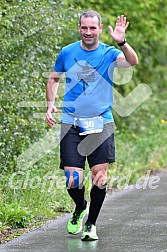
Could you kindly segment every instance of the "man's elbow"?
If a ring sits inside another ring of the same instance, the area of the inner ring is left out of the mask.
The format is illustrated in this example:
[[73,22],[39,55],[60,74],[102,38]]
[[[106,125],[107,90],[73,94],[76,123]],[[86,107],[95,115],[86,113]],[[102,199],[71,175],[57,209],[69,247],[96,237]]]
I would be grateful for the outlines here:
[[132,66],[137,65],[139,62],[138,57],[135,57],[131,63]]
[[139,61],[138,63],[138,60],[136,60],[133,65],[138,65]]

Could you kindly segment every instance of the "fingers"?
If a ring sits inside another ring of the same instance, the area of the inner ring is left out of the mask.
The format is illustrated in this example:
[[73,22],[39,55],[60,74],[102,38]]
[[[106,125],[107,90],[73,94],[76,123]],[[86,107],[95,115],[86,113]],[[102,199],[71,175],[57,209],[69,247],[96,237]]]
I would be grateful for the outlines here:
[[129,24],[129,22],[127,22],[126,17],[127,16],[122,15],[120,16],[118,16],[116,23],[116,24],[121,26],[125,28],[126,30],[127,28]]
[[56,122],[54,118],[52,117],[52,113],[57,112],[57,110],[54,106],[54,108],[48,108],[48,110],[46,114],[46,122],[49,127],[53,127],[54,126]]
[[113,31],[113,29],[109,24],[108,28],[111,34]]
[[120,20],[123,25],[127,24],[126,23],[126,17],[123,15],[121,15]]
[[129,25],[129,22],[127,22],[125,26],[125,31],[128,27]]
[[46,113],[46,122],[48,126],[53,127],[54,126],[56,122],[54,118],[52,117],[51,113]]
[[46,120],[46,122],[49,127],[53,127],[54,126],[56,122],[53,118],[54,117],[50,117],[50,118]]

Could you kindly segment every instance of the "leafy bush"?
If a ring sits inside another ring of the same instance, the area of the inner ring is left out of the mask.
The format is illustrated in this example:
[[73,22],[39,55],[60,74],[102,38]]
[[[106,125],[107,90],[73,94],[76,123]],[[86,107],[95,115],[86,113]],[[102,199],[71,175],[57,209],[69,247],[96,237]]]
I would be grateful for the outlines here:
[[[59,1],[40,1],[30,0],[28,1],[17,1],[16,5],[15,1],[4,1],[1,5],[1,15],[0,19],[1,33],[1,73],[2,73],[0,85],[1,91],[1,103],[0,114],[1,118],[0,127],[1,131],[0,140],[1,155],[0,160],[0,171],[5,174],[17,170],[17,157],[32,144],[36,142],[48,132],[44,122],[46,106],[45,101],[45,88],[48,75],[52,68],[56,54],[60,48],[59,44],[63,41],[63,35],[67,29],[67,23],[74,18],[74,12],[71,8],[64,10],[64,4]],[[44,120],[41,121],[33,115],[36,113]],[[34,100],[34,106],[32,103]]]
[[30,213],[29,215],[28,211],[24,210],[16,203],[13,203],[9,204],[2,204],[4,205],[0,207],[0,222],[4,225],[9,225],[13,228],[22,228],[27,227],[30,221]]

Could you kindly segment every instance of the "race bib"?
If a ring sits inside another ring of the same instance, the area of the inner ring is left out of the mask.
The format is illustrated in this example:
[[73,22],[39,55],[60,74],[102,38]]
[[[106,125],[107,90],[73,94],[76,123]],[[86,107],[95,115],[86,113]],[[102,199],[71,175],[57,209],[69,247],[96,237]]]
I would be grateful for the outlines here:
[[75,118],[75,125],[77,125],[78,126],[80,131],[79,135],[84,135],[96,133],[99,133],[103,131],[103,117],[101,116],[95,116],[97,117],[85,118]]

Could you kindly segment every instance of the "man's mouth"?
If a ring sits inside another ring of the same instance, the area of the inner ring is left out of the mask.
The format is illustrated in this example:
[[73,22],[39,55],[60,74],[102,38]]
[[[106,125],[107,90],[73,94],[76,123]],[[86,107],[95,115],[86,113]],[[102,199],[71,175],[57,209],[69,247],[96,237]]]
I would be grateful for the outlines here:
[[84,37],[86,40],[90,40],[94,37],[88,37],[84,36]]

